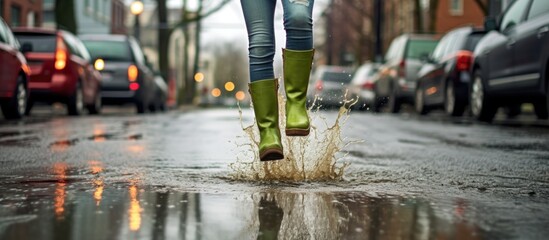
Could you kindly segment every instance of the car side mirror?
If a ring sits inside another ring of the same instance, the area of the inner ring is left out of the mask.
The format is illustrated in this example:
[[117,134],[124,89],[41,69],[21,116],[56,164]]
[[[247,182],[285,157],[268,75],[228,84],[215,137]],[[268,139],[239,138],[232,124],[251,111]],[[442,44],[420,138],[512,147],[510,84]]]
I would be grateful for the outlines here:
[[498,30],[499,28],[496,18],[492,17],[488,16],[490,17],[486,17],[484,23],[484,27],[487,32],[494,30]]
[[21,48],[21,52],[24,53],[31,52],[33,51],[33,47],[32,44],[28,43],[24,43]]

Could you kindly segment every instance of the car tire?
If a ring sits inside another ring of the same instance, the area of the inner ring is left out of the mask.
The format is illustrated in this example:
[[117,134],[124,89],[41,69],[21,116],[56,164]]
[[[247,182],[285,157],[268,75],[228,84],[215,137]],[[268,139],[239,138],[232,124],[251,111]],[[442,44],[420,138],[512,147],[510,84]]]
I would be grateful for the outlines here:
[[83,90],[81,85],[79,81],[76,86],[76,88],[73,94],[69,98],[67,102],[67,105],[68,115],[74,116],[78,116],[82,114],[83,112],[84,107],[83,94]]
[[466,93],[467,89],[461,85],[455,86],[452,81],[448,81],[446,85],[445,95],[444,102],[444,108],[446,113],[450,116],[456,116],[458,117],[463,115],[465,111],[466,103]]
[[100,92],[97,92],[95,96],[94,102],[90,105],[87,107],[89,114],[95,115],[100,114],[102,106],[102,98]]
[[423,92],[424,92],[422,87],[418,86],[416,89],[415,93],[414,102],[414,108],[416,112],[420,115],[424,115],[428,114],[429,111],[426,105],[425,106],[424,96]]
[[27,108],[28,98],[28,90],[25,84],[23,76],[19,75],[17,79],[17,82],[13,97],[8,101],[1,104],[2,111],[6,119],[21,119],[25,113]]
[[165,103],[163,101],[161,104],[160,102],[159,109],[160,112],[165,112],[167,108]]
[[391,93],[391,94],[388,100],[389,112],[394,113],[399,113],[400,111],[401,106],[401,102],[396,92],[396,90],[393,86]]
[[138,114],[144,114],[148,108],[148,104],[144,99],[142,96],[141,98],[136,101],[136,110]]
[[541,99],[534,103],[534,107],[535,113],[538,119],[540,119],[545,120],[549,118],[549,96],[546,96],[545,99]]
[[470,93],[471,113],[477,120],[485,122],[491,122],[496,114],[498,108],[490,97],[486,93],[484,86],[484,83],[482,79],[482,74],[480,70],[476,70],[474,74],[473,82],[470,88]]

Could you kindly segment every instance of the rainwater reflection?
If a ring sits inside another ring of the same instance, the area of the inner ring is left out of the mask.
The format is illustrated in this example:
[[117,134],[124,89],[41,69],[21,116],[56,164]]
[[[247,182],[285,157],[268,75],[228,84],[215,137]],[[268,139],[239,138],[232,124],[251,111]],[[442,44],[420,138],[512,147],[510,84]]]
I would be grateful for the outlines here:
[[[0,239],[280,239],[473,239],[489,238],[489,232],[481,229],[468,219],[471,214],[466,202],[459,200],[445,204],[435,204],[413,197],[369,195],[363,192],[292,192],[274,189],[266,192],[221,194],[217,193],[189,193],[162,188],[142,187],[137,180],[124,183],[106,183],[100,176],[103,169],[100,161],[88,161],[93,177],[89,183],[65,181],[67,166],[60,163],[53,166],[57,183],[46,182],[35,190],[22,190],[27,198],[16,204],[0,197],[0,224]],[[10,222],[9,220],[24,216],[34,216],[31,220],[23,222]],[[10,194],[11,189],[5,189]]]

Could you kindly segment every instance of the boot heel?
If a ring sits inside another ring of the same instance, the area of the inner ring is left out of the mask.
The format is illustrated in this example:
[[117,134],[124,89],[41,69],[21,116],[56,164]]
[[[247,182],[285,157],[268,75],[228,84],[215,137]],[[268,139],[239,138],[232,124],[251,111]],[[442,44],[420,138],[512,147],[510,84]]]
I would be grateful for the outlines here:
[[287,129],[285,130],[286,134],[286,136],[308,136],[310,132],[310,128],[306,129]]
[[267,161],[280,160],[284,159],[284,156],[282,150],[274,148],[275,149],[267,149],[262,152],[260,156],[260,161]]

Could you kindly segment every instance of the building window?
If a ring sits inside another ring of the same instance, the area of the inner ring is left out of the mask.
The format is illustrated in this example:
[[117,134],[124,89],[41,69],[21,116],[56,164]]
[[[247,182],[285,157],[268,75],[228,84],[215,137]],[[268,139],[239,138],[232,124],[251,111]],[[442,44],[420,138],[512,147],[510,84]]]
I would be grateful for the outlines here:
[[450,2],[450,14],[454,16],[459,16],[463,15],[463,0],[449,0]]
[[35,13],[31,11],[28,11],[26,19],[27,17],[26,24],[27,22],[27,27],[32,27],[36,25],[34,25],[35,23]]
[[19,6],[13,5],[11,7],[11,25],[12,27],[16,27],[21,26],[21,9]]

